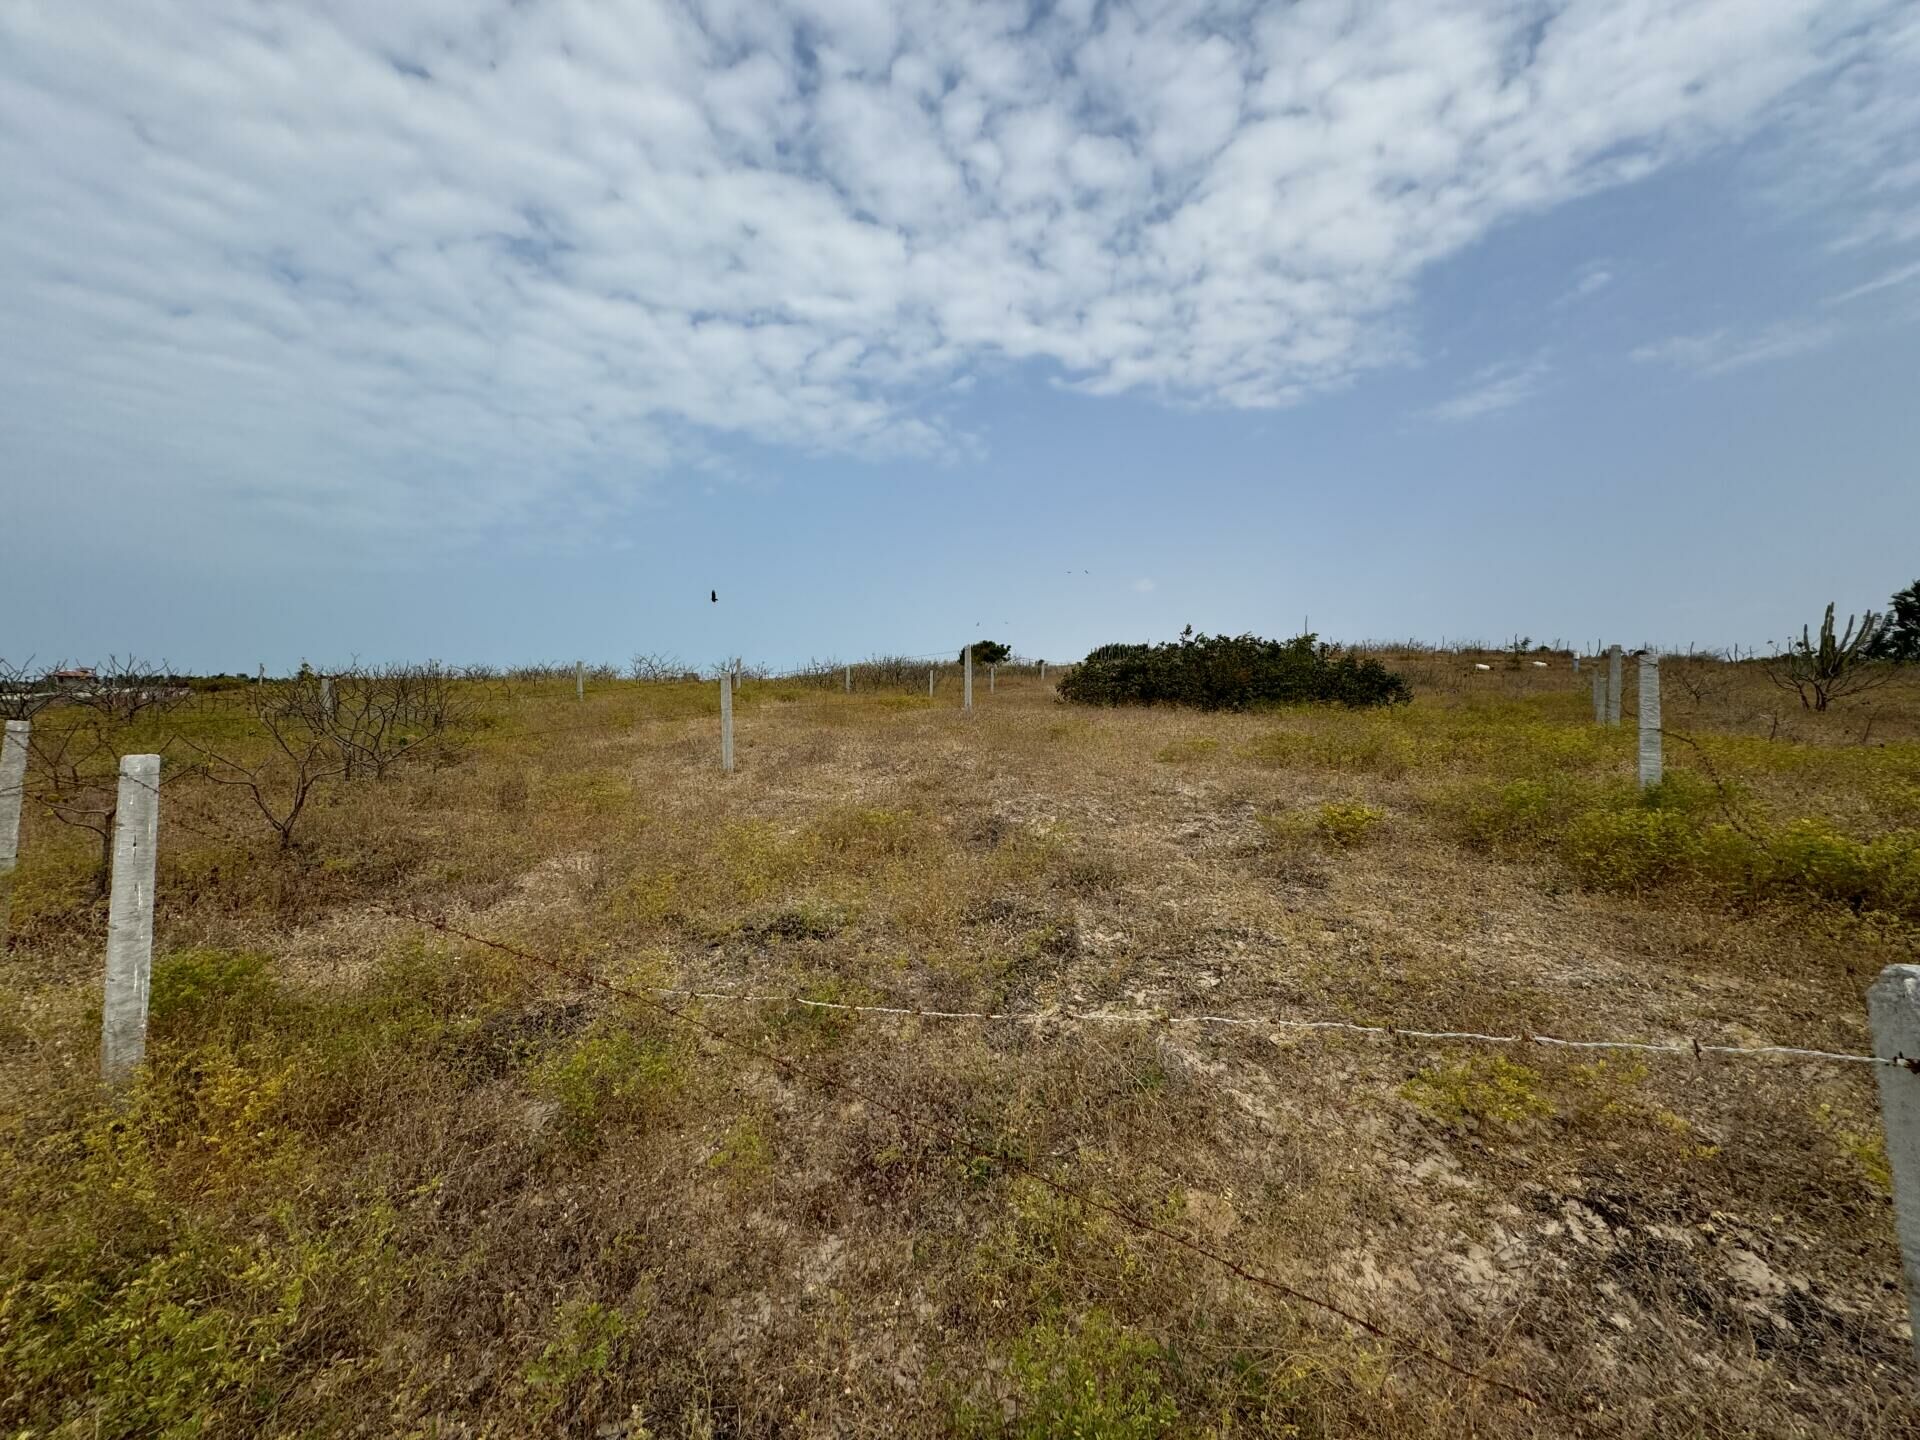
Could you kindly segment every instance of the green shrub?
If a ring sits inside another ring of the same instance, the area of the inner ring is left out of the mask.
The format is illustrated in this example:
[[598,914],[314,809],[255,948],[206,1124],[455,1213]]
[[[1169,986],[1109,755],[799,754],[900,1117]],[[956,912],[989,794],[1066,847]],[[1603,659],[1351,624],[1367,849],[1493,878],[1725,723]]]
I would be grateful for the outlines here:
[[550,1327],[552,1338],[543,1347],[540,1355],[523,1369],[522,1379],[538,1399],[538,1408],[544,1419],[560,1408],[577,1383],[606,1374],[630,1328],[627,1318],[619,1311],[598,1302],[571,1300],[556,1307]]
[[603,1126],[634,1122],[680,1089],[684,1077],[676,1056],[665,1043],[635,1033],[617,1020],[596,1024],[571,1048],[550,1058],[536,1073],[536,1087],[560,1107],[562,1132],[569,1142],[582,1148],[594,1145]]
[[1063,699],[1085,704],[1187,704],[1206,710],[1242,710],[1258,706],[1310,703],[1338,703],[1355,708],[1411,701],[1408,682],[1373,659],[1362,659],[1306,634],[1284,643],[1247,634],[1235,637],[1195,635],[1188,631],[1176,642],[1156,645],[1112,644],[1098,648],[1062,679],[1058,690]]
[[958,656],[959,662],[964,664],[969,648],[972,653],[972,657],[974,665],[994,665],[1007,662],[1012,652],[1010,646],[1004,643],[988,640],[978,640],[961,649]]
[[1159,1345],[1124,1328],[1103,1310],[1093,1309],[1074,1328],[1058,1322],[1037,1323],[1013,1345],[1007,1371],[1016,1388],[1012,1419],[966,1405],[960,1409],[958,1429],[965,1435],[1008,1437],[1012,1440],[1146,1440],[1166,1434],[1178,1421],[1178,1409],[1170,1392],[1168,1367]]
[[1355,848],[1367,842],[1384,817],[1384,812],[1359,802],[1330,802],[1320,807],[1317,817],[1317,827],[1321,835],[1330,843],[1341,848]]
[[265,956],[199,947],[163,958],[153,969],[149,1005],[150,1022],[157,1032],[202,1032],[216,1028],[241,1027],[270,1007],[277,991]]
[[1424,1069],[1400,1087],[1402,1096],[1438,1118],[1455,1125],[1494,1123],[1507,1126],[1553,1113],[1551,1104],[1539,1093],[1540,1075],[1529,1067],[1498,1054],[1474,1056],[1456,1063],[1435,1065]]

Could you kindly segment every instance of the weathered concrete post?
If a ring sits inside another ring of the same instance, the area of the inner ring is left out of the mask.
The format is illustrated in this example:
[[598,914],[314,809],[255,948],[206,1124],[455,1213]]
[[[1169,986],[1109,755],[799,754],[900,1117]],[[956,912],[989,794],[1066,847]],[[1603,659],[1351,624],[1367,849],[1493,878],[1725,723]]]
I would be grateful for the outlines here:
[[1920,1362],[1920,1077],[1911,1066],[1920,1061],[1920,965],[1888,965],[1868,990],[1868,1009],[1875,1054],[1884,1059],[1898,1059],[1907,1063],[1877,1067],[1886,1150],[1892,1177],[1896,1227],[1917,1362]]
[[964,648],[963,657],[963,690],[962,709],[969,712],[972,707],[972,654],[970,645]]
[[102,1078],[112,1083],[121,1080],[144,1059],[150,983],[161,757],[157,755],[127,755],[120,760],[114,830],[101,1053]]
[[929,670],[928,687],[928,696],[930,700],[934,697],[935,671],[931,666]]
[[997,664],[989,664],[989,688],[990,694],[995,692],[997,681]]
[[1640,652],[1638,671],[1638,756],[1639,784],[1643,790],[1660,783],[1663,771],[1660,685],[1657,654],[1649,650]]
[[1039,679],[1044,683],[1046,676],[1047,661],[1042,660],[1039,665]]
[[1572,658],[1572,671],[1576,674],[1580,673],[1581,663],[1581,657],[1576,653]]
[[1593,720],[1596,725],[1605,724],[1605,709],[1606,705],[1605,680],[1603,671],[1597,667],[1592,671],[1591,685],[1593,712]]
[[336,714],[333,682],[331,676],[321,676],[319,683],[319,696],[321,715],[328,720],[332,720]]
[[584,662],[577,660],[575,665],[576,699],[580,702],[584,702]]
[[5,954],[9,931],[11,876],[17,862],[19,825],[22,807],[30,734],[30,721],[8,720],[0,740],[0,957]]
[[845,667],[844,684],[844,693],[851,694],[852,688],[852,679],[851,666],[850,664]]
[[1623,678],[1623,652],[1619,644],[1608,648],[1607,656],[1608,660],[1606,710],[1605,724],[1616,727],[1621,723]]
[[723,772],[730,773],[734,772],[733,712],[733,678],[730,672],[723,672],[720,681],[721,750]]

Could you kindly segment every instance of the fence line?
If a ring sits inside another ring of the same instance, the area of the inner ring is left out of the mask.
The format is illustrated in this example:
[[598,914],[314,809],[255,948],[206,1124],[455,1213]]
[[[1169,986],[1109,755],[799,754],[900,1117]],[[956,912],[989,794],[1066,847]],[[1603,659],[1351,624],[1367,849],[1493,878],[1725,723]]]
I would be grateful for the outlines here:
[[[645,987],[655,996],[733,1003],[786,1004],[829,1011],[927,1019],[1032,1024],[1064,1023],[1219,1026],[1236,1028],[1343,1033],[1397,1040],[1627,1052],[1697,1059],[1710,1055],[1741,1059],[1765,1058],[1900,1068],[1920,1074],[1920,1055],[1879,1055],[1792,1045],[1726,1045],[1691,1039],[1670,1042],[1617,1039],[1578,1039],[1522,1031],[1506,1034],[1461,1030],[1435,1030],[1334,1019],[1300,1019],[1141,1011],[973,1011],[821,1001],[795,995],[700,990],[677,987]],[[171,821],[204,838],[232,844],[239,837],[215,832],[175,817]],[[141,778],[122,776],[158,795],[161,791]],[[492,944],[496,942],[458,932],[477,943]],[[401,914],[376,900],[373,907]],[[420,920],[418,915],[404,914],[403,919]],[[597,977],[588,977],[588,983],[602,984]]]

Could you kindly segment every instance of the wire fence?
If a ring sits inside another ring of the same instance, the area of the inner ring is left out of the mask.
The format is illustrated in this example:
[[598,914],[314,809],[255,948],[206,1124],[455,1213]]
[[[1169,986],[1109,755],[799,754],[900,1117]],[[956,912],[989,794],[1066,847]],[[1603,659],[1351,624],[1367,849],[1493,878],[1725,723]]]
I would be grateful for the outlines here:
[[[365,903],[382,914],[502,954],[571,982],[646,1008],[720,1046],[833,1094],[855,1099],[957,1153],[969,1154],[1024,1176],[1086,1212],[1102,1214],[1141,1234],[1202,1259],[1222,1272],[1293,1304],[1326,1314],[1421,1361],[1534,1406],[1569,1413],[1532,1389],[1467,1366],[1402,1332],[1270,1275],[1107,1196],[1063,1182],[1040,1166],[973,1139],[944,1121],[723,1029],[693,1011],[696,1005],[782,1005],[827,1012],[944,1022],[1001,1023],[1031,1026],[1106,1025],[1219,1027],[1268,1032],[1342,1034],[1389,1041],[1442,1045],[1535,1046],[1584,1051],[1616,1051],[1698,1061],[1712,1057],[1920,1069],[1920,1061],[1791,1045],[1730,1045],[1700,1041],[1567,1037],[1518,1031],[1503,1034],[1460,1029],[1431,1029],[1344,1019],[1062,1008],[1023,1011],[965,1010],[813,999],[804,995],[621,984],[589,969],[465,927],[445,917],[375,900]],[[226,845],[239,839],[182,816],[176,804],[168,821],[191,833]],[[121,777],[163,799],[161,788],[122,771]],[[551,734],[605,728],[603,716],[597,724],[554,727]]]

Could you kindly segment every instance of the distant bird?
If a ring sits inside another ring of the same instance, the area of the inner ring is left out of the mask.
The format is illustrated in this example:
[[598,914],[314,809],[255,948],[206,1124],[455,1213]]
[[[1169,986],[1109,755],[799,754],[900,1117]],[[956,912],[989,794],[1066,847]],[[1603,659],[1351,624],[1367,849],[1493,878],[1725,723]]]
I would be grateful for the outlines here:
[[710,591],[710,601],[717,604],[717,590]]

